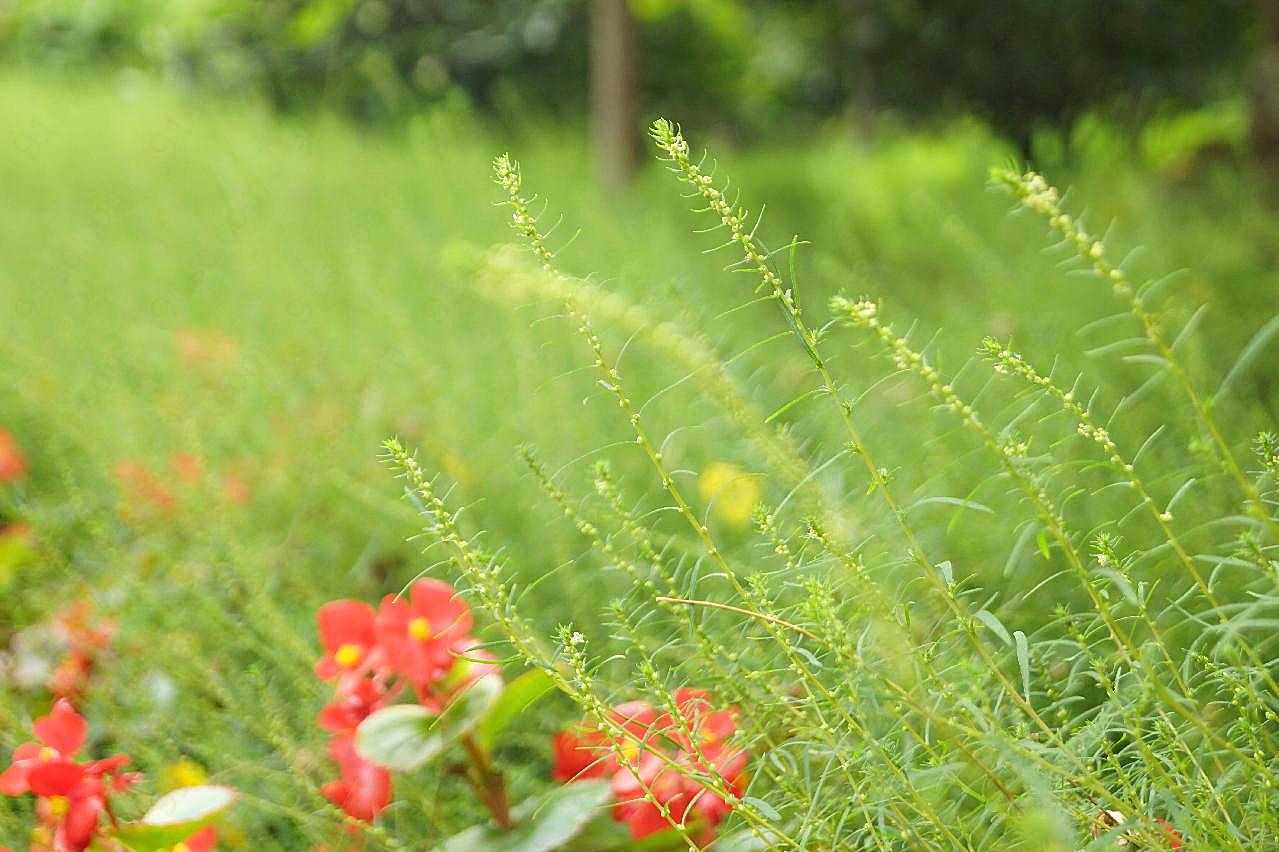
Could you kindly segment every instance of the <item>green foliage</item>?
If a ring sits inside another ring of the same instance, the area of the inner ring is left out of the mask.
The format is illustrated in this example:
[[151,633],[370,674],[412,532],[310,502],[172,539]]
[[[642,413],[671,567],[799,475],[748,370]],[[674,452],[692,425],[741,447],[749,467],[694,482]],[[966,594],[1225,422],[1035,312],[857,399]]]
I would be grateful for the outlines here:
[[462,739],[472,734],[494,707],[502,692],[502,685],[495,677],[483,677],[470,686],[440,714],[416,704],[397,704],[376,711],[361,723],[357,731],[356,748],[364,759],[389,769],[410,771],[438,758]]
[[[880,463],[880,433],[864,430],[869,395],[883,380],[835,378],[829,323],[814,326],[800,305],[798,280],[784,280],[756,235],[759,223],[704,171],[677,127],[658,120],[651,133],[663,158],[724,233],[722,246],[740,258],[729,268],[749,272],[804,357],[807,378],[832,405],[847,451],[812,444],[812,479],[859,459],[875,509],[846,491],[815,517],[761,507],[756,528],[781,569],[745,561],[700,514],[666,458],[676,431],[659,440],[609,349],[556,264],[524,193],[519,168],[503,155],[495,167],[520,234],[584,340],[607,396],[613,397],[660,489],[642,518],[596,521],[533,463],[544,489],[605,561],[626,570],[633,590],[613,605],[614,635],[596,664],[586,656],[587,637],[562,627],[557,655],[570,661],[565,690],[602,723],[596,691],[617,677],[604,666],[622,659],[659,704],[675,706],[671,690],[693,672],[742,708],[754,750],[769,759],[751,786],[770,791],[770,800],[715,788],[763,843],[788,848],[882,846],[897,839],[939,846],[1007,845],[1045,830],[1012,818],[1026,798],[1049,792],[1045,826],[1073,825],[1073,847],[1098,823],[1130,841],[1167,846],[1183,836],[1215,848],[1243,848],[1279,830],[1268,787],[1247,786],[1241,779],[1271,772],[1279,726],[1272,637],[1258,601],[1274,599],[1279,531],[1268,474],[1247,474],[1177,351],[1195,319],[1171,339],[1151,282],[1136,285],[1039,174],[996,170],[993,177],[1050,224],[1069,260],[1103,283],[1127,309],[1140,334],[1122,343],[1128,359],[1154,370],[1142,389],[1164,379],[1178,389],[1204,456],[1184,468],[1140,471],[1111,435],[1119,420],[1098,421],[1098,387],[1082,403],[1079,378],[1066,388],[995,339],[983,345],[997,373],[1013,376],[1058,407],[1032,423],[997,398],[978,406],[959,389],[975,380],[937,370],[929,354],[881,318],[877,302],[835,296],[829,305],[836,320],[867,331],[901,374],[914,374],[934,400],[978,440],[998,471],[973,467],[964,499],[928,495],[942,477],[911,482],[921,463],[895,468]],[[912,510],[939,501],[994,515],[984,534],[1004,542],[1036,537],[1044,568],[1013,552],[1006,563],[1024,575],[984,589],[993,578],[980,568],[958,577],[949,554],[959,515],[939,531]],[[492,601],[519,654],[534,666],[551,667],[507,598]],[[1104,465],[1082,465],[1060,437],[1060,415],[1103,453]],[[436,499],[427,530],[464,549],[448,510]],[[856,513],[857,545],[828,533],[821,518]],[[1199,481],[1218,480],[1186,520],[1180,498]],[[822,801],[815,792],[828,784],[852,791],[852,800]],[[798,773],[796,746],[826,761]],[[1046,589],[1055,599],[1052,619],[1033,605]],[[1237,363],[1246,364],[1270,336],[1266,327]],[[667,536],[681,541],[669,557],[651,544]],[[704,578],[695,594],[679,577],[688,570]],[[689,619],[688,605],[728,617]],[[1185,630],[1185,611],[1195,612],[1202,627]],[[1204,530],[1235,527],[1225,540]],[[741,631],[733,649],[720,638]],[[999,511],[972,500],[980,492]],[[1111,498],[1115,484],[1131,496]],[[1208,707],[1228,718],[1206,719]]]
[[[1065,200],[1015,169],[1002,184],[1048,205],[1042,215],[1007,216],[1012,194],[985,191],[987,168],[1009,150],[974,123],[862,145],[822,136],[803,150],[720,150],[721,170],[770,204],[764,222],[743,214],[718,173],[685,185],[715,218],[683,217],[668,174],[647,170],[630,198],[598,198],[582,174],[582,147],[566,134],[511,140],[448,113],[424,115],[396,135],[367,136],[317,116],[283,123],[250,108],[191,106],[147,86],[68,88],[0,77],[0,101],[20,131],[0,139],[0,175],[10,213],[1,219],[0,416],[31,456],[31,477],[0,495],[0,515],[33,525],[33,550],[0,571],[0,641],[38,639],[40,625],[82,591],[121,626],[86,698],[94,736],[130,753],[151,780],[122,820],[143,812],[167,766],[185,758],[246,795],[224,820],[249,846],[342,844],[346,825],[317,789],[333,773],[315,717],[326,696],[313,677],[315,607],[338,596],[375,600],[428,571],[458,582],[511,676],[532,658],[563,693],[536,702],[492,739],[515,801],[534,801],[547,790],[548,734],[635,696],[664,707],[673,688],[698,684],[741,710],[752,781],[722,833],[761,846],[921,846],[1084,847],[1102,810],[1120,811],[1133,838],[1157,849],[1165,818],[1195,847],[1263,846],[1274,834],[1273,793],[1261,783],[1274,757],[1274,519],[1275,431],[1271,260],[1279,244],[1250,174],[1210,168],[1168,185],[1127,149],[1077,175]],[[397,780],[395,808],[359,837],[371,848],[437,843],[485,820],[459,777],[422,771]],[[486,159],[506,142],[527,161],[519,191],[552,190],[552,199],[523,205],[547,255],[537,261],[501,244]],[[385,434],[418,451],[413,489],[437,534],[405,546],[420,522],[375,457]],[[0,758],[16,745],[45,696],[10,679],[0,691]],[[761,512],[741,523],[701,479],[718,462],[757,485]],[[122,460],[146,461],[177,505],[149,515],[111,471]],[[664,126],[671,163],[688,180],[700,156]],[[32,825],[25,804],[1,800],[0,838]],[[179,451],[199,454],[205,476],[185,484],[169,461]],[[219,477],[234,469],[248,482],[248,505],[227,501]],[[1228,392],[1206,403],[1236,364]]]
[[[1148,0],[1051,4],[1030,0],[993,4],[866,1],[772,3],[761,0],[631,0],[640,48],[642,104],[696,117],[700,123],[759,135],[796,122],[842,115],[862,123],[879,114],[928,117],[972,110],[1026,147],[1037,127],[1066,127],[1091,106],[1117,107],[1124,117],[1151,115],[1169,100],[1181,105],[1202,103],[1240,89],[1251,56],[1255,13],[1250,1],[1169,4]],[[26,62],[58,68],[94,65],[152,68],[167,77],[237,92],[258,91],[285,108],[323,99],[365,119],[407,115],[421,105],[462,95],[469,102],[518,116],[533,110],[570,117],[585,111],[590,4],[581,0],[193,0],[179,2],[16,0],[0,22],[0,48]],[[1183,124],[1178,134],[1198,134],[1203,130]]]
[[[444,852],[551,852],[565,847],[580,836],[594,820],[604,823],[602,829],[606,832],[611,822],[606,809],[613,795],[608,781],[586,780],[554,788],[544,796],[522,802],[511,810],[518,826],[514,831],[504,832],[494,826],[479,826],[448,839],[442,846]],[[596,843],[587,848],[602,850],[612,847]]]
[[554,684],[544,671],[534,669],[520,675],[505,686],[497,700],[479,724],[475,733],[476,740],[482,748],[489,749],[494,745],[497,737],[523,713],[528,712],[533,705],[554,688]]
[[113,835],[128,848],[142,852],[157,850],[168,850],[211,822],[230,808],[238,797],[238,793],[231,788],[219,786],[193,786],[176,790],[162,797],[136,822],[120,824]]

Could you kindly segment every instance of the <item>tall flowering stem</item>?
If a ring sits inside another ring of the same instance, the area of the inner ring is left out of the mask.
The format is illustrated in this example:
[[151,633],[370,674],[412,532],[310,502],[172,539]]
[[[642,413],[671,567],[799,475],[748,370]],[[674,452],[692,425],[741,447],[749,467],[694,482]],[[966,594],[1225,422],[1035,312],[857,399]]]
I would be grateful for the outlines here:
[[1142,328],[1144,334],[1162,359],[1216,447],[1223,467],[1235,481],[1245,497],[1250,515],[1265,527],[1273,541],[1279,541],[1279,525],[1253,481],[1242,470],[1213,413],[1213,398],[1204,399],[1194,386],[1177,356],[1163,334],[1157,318],[1144,304],[1140,294],[1123,269],[1109,261],[1102,240],[1087,231],[1081,222],[1060,207],[1060,192],[1033,170],[1023,174],[1005,169],[992,170],[992,178],[1013,191],[1023,206],[1045,218],[1062,239],[1104,281],[1109,283],[1115,296],[1125,303]]

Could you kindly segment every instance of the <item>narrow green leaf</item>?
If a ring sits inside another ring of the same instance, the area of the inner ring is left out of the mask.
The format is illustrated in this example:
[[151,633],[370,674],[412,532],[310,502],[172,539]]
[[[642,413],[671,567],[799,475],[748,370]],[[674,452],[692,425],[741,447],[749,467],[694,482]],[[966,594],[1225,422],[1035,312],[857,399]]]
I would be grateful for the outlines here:
[[819,355],[808,340],[804,329],[800,327],[796,319],[782,302],[780,296],[776,296],[775,300],[784,319],[794,335],[798,339],[815,366],[822,367],[823,363]]
[[469,687],[437,717],[419,705],[397,705],[376,711],[362,722],[356,732],[356,751],[367,760],[388,769],[405,771],[414,769],[439,756],[459,739],[474,730],[492,708],[502,691],[501,681],[492,675],[481,678]]
[[543,669],[533,669],[520,675],[510,682],[477,728],[476,737],[482,747],[490,748],[498,735],[515,718],[535,702],[554,689],[554,684]]
[[962,498],[945,496],[935,496],[921,499],[907,508],[908,512],[922,505],[935,504],[941,504],[954,505],[980,512],[993,514],[994,510],[980,503]]
[[813,397],[825,391],[820,388],[815,388],[804,393],[786,403],[767,417],[764,422],[767,424],[784,414],[792,408]]
[[984,624],[1002,640],[1005,644],[1011,644],[1012,640],[1007,630],[997,618],[992,613],[984,609],[975,613],[973,616]]
[[1015,643],[1018,663],[1022,678],[1024,697],[1030,702],[1030,666],[1028,641],[1024,631],[1017,630],[1012,634]]
[[1276,316],[1264,325],[1248,342],[1223,380],[1214,397],[1214,401],[1224,396],[1239,376],[1261,353],[1273,337],[1279,333],[1279,316]]
[[757,797],[743,797],[743,801],[753,807],[762,815],[766,818],[773,821],[780,821],[782,817],[780,813],[772,806],[767,802]]
[[1051,555],[1048,537],[1048,530],[1044,528],[1039,531],[1036,539],[1038,547],[1045,560],[1051,560]]
[[792,291],[792,298],[798,310],[802,310],[800,300],[798,277],[798,249],[801,244],[798,235],[794,235],[789,246],[789,280]]

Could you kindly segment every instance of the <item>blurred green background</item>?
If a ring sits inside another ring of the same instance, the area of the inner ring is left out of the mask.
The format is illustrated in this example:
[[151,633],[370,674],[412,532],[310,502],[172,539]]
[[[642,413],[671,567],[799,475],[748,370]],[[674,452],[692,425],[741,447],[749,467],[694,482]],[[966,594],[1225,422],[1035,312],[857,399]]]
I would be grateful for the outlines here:
[[[609,457],[638,500],[655,493],[614,406],[582,370],[590,358],[554,305],[503,284],[507,216],[489,176],[491,157],[509,149],[542,199],[564,270],[594,279],[662,318],[694,319],[767,412],[807,389],[802,355],[768,339],[779,329],[767,306],[723,313],[752,298],[747,280],[729,273],[667,173],[644,150],[644,125],[659,114],[680,122],[755,210],[768,203],[760,234],[773,247],[801,234],[801,297],[815,314],[834,291],[879,296],[904,325],[915,320],[945,370],[958,371],[986,334],[1013,339],[1030,358],[1114,387],[1109,403],[1146,381],[1142,363],[1125,360],[1109,297],[1041,251],[1045,230],[987,187],[988,166],[1028,161],[1064,187],[1139,280],[1185,269],[1162,288],[1177,328],[1208,303],[1184,349],[1196,378],[1219,377],[1275,311],[1279,283],[1277,2],[978,3],[490,0],[173,0],[0,1],[0,421],[29,455],[31,476],[0,494],[0,522],[32,525],[35,550],[0,562],[1,752],[14,746],[48,699],[16,678],[24,638],[82,594],[122,628],[88,696],[99,747],[129,750],[153,779],[184,759],[249,793],[235,828],[253,849],[332,840],[341,826],[316,789],[332,773],[314,717],[328,693],[312,677],[315,607],[338,596],[377,600],[435,564],[407,539],[419,524],[376,457],[381,439],[396,433],[453,486],[453,498],[526,580],[549,577],[523,599],[539,628],[569,621],[602,635],[600,602],[628,586],[583,558],[584,544],[542,499],[513,449],[531,442],[568,486],[587,492],[591,463]],[[927,406],[897,383],[865,417],[913,491],[965,496],[983,476],[930,430]],[[750,464],[748,452],[688,382],[664,396],[654,422],[679,431],[668,451],[689,477],[715,460]],[[450,834],[478,819],[458,779],[419,777],[396,788],[406,803],[386,817],[402,836]],[[502,746],[516,800],[545,783],[548,735],[572,714],[552,702]],[[930,527],[983,580],[1033,586],[1008,572],[1017,543],[983,536],[980,517],[953,531],[942,513]],[[1236,443],[1279,416],[1273,349],[1222,400]],[[682,375],[641,340],[621,364],[641,400]],[[1158,390],[1114,427],[1136,441],[1176,417]],[[835,433],[799,407],[785,418],[814,445]],[[30,819],[23,803],[1,799],[0,842]],[[759,550],[740,529],[725,530],[745,561]],[[849,350],[845,374],[860,379],[871,356]],[[604,327],[614,347],[628,333]]]

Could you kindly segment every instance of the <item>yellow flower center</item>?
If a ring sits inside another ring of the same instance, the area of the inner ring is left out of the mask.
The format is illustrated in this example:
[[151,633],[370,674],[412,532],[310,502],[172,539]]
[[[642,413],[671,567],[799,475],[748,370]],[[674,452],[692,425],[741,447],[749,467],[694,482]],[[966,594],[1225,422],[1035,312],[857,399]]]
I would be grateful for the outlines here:
[[361,659],[363,654],[362,650],[359,646],[347,643],[340,646],[334,655],[334,659],[337,664],[344,668],[350,668],[356,665]]
[[418,640],[424,641],[432,638],[432,632],[430,622],[424,617],[418,617],[409,622],[408,628],[408,632],[410,636]]
[[39,759],[42,761],[49,761],[58,756],[58,752],[50,746],[44,746],[39,753]]
[[184,842],[180,842],[172,847],[171,852],[190,852],[190,847]]
[[67,798],[62,796],[50,796],[47,800],[50,813],[56,818],[60,819],[68,813],[69,809],[69,802]]

